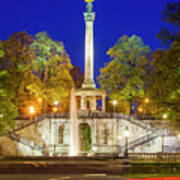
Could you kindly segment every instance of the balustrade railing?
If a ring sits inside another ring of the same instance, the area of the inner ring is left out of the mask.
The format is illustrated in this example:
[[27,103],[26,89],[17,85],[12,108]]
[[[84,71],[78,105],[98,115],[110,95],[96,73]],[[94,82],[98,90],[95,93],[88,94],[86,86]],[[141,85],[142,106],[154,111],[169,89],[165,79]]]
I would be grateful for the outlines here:
[[152,133],[144,136],[140,138],[136,139],[133,141],[129,142],[129,149],[132,149],[140,145],[142,145],[149,142],[162,135],[163,131],[159,130],[160,131],[155,131]]
[[39,151],[39,153],[40,151],[43,155],[45,151],[45,146],[43,144],[41,145],[37,143],[36,143],[29,139],[21,136],[18,134],[12,132],[8,134],[8,137],[13,140],[24,145],[29,147],[30,149]]
[[179,163],[180,159],[180,153],[129,153],[129,157],[131,160],[144,161],[157,161],[155,160],[160,161],[178,161]]

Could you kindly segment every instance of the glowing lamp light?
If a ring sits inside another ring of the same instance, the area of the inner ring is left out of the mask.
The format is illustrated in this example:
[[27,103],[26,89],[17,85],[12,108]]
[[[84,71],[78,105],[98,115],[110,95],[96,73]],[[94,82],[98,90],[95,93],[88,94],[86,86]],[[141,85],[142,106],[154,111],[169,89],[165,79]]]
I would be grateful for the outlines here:
[[124,137],[128,138],[130,135],[130,133],[128,127],[126,127],[124,133]]
[[115,99],[113,102],[114,107],[115,106],[117,105],[117,101]]
[[163,114],[162,118],[163,116],[163,119],[167,119],[168,115],[167,114]]
[[143,112],[143,109],[142,108],[138,108],[139,112]]
[[143,101],[148,104],[150,101],[150,100],[151,99],[147,98]]
[[35,113],[35,108],[32,106],[29,107],[29,112],[31,115]]
[[55,106],[58,106],[59,105],[59,101],[55,100],[54,103]]
[[178,139],[180,139],[180,133],[177,135]]
[[38,102],[41,103],[42,102],[42,98],[38,98]]
[[52,109],[54,110],[52,111],[56,113],[58,109],[59,108],[55,107]]

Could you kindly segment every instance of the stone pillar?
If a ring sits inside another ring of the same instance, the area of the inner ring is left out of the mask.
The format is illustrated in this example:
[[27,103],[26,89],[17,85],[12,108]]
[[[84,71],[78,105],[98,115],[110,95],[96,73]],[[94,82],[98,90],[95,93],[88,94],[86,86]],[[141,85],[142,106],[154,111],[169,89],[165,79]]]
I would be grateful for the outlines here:
[[105,103],[106,103],[105,100],[105,96],[102,96],[102,111],[105,112],[106,111],[105,106],[106,106]]
[[92,99],[92,110],[95,111],[96,111],[96,96],[93,96]]
[[81,101],[80,106],[81,106],[80,110],[86,110],[85,102],[86,98],[83,94],[81,97]]
[[96,119],[94,119],[93,126],[93,140],[92,144],[96,144],[96,137],[97,139],[96,135],[97,137],[97,133],[96,130],[97,132],[96,123]]
[[93,8],[92,2],[88,2],[87,5],[87,10],[84,14],[86,27],[85,47],[85,79],[82,87],[85,88],[95,88],[94,77],[93,79],[94,59],[94,47],[93,30],[93,25],[95,18],[95,13],[93,11],[92,6]]

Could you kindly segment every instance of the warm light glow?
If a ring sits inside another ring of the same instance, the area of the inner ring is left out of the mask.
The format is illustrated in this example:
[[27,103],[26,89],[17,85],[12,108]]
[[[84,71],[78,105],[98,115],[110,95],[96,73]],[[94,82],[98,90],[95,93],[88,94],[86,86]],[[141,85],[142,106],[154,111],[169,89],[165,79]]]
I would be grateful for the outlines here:
[[113,102],[114,107],[115,106],[117,105],[117,101],[115,99]]
[[150,100],[151,99],[147,98],[143,101],[148,104],[150,101]]
[[55,100],[54,103],[55,106],[58,106],[59,105],[59,101]]
[[127,137],[128,138],[130,134],[128,127],[127,126],[124,132],[124,137]]
[[31,115],[35,113],[35,108],[32,106],[29,107],[29,112]]
[[42,98],[38,98],[38,102],[41,103],[42,103]]
[[143,112],[143,109],[142,108],[138,108],[139,113],[140,112]]
[[55,107],[52,109],[54,110],[52,111],[56,113],[58,109],[59,108]]
[[178,139],[180,139],[180,133],[177,135]]
[[163,119],[166,119],[168,117],[167,114],[163,114]]

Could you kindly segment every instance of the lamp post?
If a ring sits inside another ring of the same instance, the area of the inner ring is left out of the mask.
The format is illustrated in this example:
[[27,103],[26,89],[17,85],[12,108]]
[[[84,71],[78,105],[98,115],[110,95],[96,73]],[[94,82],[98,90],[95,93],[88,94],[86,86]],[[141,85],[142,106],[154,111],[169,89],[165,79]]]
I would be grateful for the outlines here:
[[59,104],[59,101],[55,100],[54,103],[54,104],[57,108]]
[[143,101],[147,104],[151,101],[149,100],[151,99],[147,98]]
[[117,101],[118,100],[114,100],[113,102],[114,112],[116,111]]
[[127,125],[124,132],[125,142],[125,151],[124,155],[127,160],[128,158],[128,145],[129,131],[128,127]]
[[32,106],[29,107],[30,120],[32,120],[32,116],[35,112],[35,108]]
[[39,104],[42,104],[43,99],[39,97],[37,100]]
[[145,106],[146,104],[144,114],[147,115],[148,111],[148,104],[150,103],[150,99],[149,98],[145,98],[144,100]]
[[[164,143],[165,129],[165,122],[163,122],[163,127],[162,140],[162,153],[164,153]],[[163,116],[162,116],[164,120],[166,120],[168,116],[167,114],[163,114]]]

